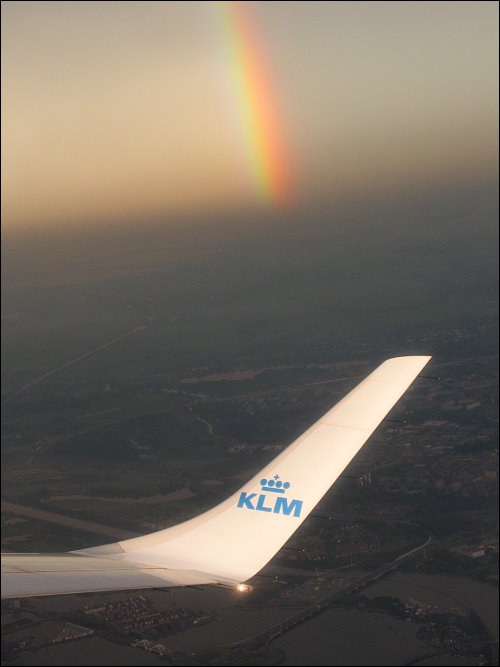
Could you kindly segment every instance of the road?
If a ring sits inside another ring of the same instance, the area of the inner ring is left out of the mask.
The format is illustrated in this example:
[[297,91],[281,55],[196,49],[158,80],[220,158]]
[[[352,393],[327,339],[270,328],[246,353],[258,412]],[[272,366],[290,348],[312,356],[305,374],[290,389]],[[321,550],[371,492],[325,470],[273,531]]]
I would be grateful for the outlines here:
[[1,404],[4,405],[27,390],[31,387],[40,383],[47,378],[65,369],[70,367],[125,338],[146,329],[146,325],[141,325],[92,349],[89,351],[57,367],[30,381],[13,393],[2,399]]
[[421,545],[402,554],[395,559],[362,578],[348,584],[332,593],[325,596],[312,605],[300,611],[284,621],[260,634],[225,647],[233,650],[226,660],[222,664],[229,664],[241,653],[248,650],[254,650],[263,646],[269,648],[270,642],[283,634],[327,609],[333,603],[349,594],[359,590],[388,573],[398,568],[403,561],[428,546],[432,539],[430,535]]
[[128,531],[97,523],[82,520],[52,512],[38,509],[13,503],[1,501],[1,511],[47,522],[66,526],[75,529],[97,534],[103,535],[108,538],[126,539],[139,536],[138,534]]

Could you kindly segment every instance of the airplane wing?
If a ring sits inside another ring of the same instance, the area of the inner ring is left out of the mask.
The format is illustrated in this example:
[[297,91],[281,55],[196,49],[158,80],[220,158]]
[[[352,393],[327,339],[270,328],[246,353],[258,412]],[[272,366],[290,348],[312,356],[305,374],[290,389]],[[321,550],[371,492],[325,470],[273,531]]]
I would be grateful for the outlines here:
[[97,591],[209,584],[236,586],[252,577],[264,567],[299,527],[431,358],[427,356],[409,356],[389,359],[382,364],[238,491],[216,507],[188,521],[155,533],[93,548],[59,554],[2,554],[2,598],[35,596]]

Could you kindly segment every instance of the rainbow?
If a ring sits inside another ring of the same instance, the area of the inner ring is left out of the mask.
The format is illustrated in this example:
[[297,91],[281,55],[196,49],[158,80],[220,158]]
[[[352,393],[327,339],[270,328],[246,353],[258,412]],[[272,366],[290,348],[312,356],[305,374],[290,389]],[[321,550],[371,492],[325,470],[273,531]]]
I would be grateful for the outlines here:
[[289,201],[291,194],[291,182],[290,163],[285,150],[282,127],[279,121],[278,105],[274,95],[264,57],[264,52],[258,38],[247,4],[242,2],[216,2],[216,6],[221,19],[230,62],[233,83],[236,93],[245,133],[247,150],[252,174],[259,196],[264,201],[282,205]]

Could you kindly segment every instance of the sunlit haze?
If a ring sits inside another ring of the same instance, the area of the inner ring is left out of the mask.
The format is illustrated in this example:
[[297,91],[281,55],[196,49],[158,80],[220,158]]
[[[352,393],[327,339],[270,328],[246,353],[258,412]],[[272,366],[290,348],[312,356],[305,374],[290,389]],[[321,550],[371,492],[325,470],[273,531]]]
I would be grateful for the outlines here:
[[353,2],[249,2],[240,6],[207,2],[2,2],[2,214],[4,231],[40,226],[101,224],[162,216],[166,223],[181,216],[272,210],[283,206],[300,208],[318,201],[326,205],[345,198],[460,182],[479,185],[494,179],[497,157],[498,4],[489,2]]

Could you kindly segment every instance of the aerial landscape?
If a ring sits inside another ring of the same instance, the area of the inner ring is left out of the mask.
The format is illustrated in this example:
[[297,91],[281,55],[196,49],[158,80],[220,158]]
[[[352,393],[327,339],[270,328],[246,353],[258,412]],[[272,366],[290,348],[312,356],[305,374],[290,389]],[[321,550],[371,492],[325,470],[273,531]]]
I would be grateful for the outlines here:
[[[2,664],[23,665],[418,665],[498,665],[498,5],[490,3],[356,3],[214,3],[225,16],[212,22],[208,3],[62,3],[2,3],[2,541],[2,552],[62,552],[113,542],[169,527],[215,506],[231,495],[388,357],[426,354],[433,358],[305,522],[268,565],[251,580],[248,594],[207,585],[2,600]],[[282,125],[294,139],[263,154],[267,172],[245,167],[245,148],[236,141],[239,120],[215,111],[220,98],[205,80],[220,66],[216,26],[220,19],[227,35],[251,49],[251,24],[281,86]],[[404,31],[410,47],[425,33],[437,70],[387,34],[372,36],[382,17]],[[391,57],[396,47],[407,68],[416,67],[410,87]],[[352,81],[332,65],[334,55],[351,57]],[[374,82],[370,53],[376,53],[383,74]],[[29,52],[20,35],[29,28],[34,50]],[[154,88],[161,69],[165,91]],[[376,96],[377,84],[393,99]],[[336,81],[336,94],[323,82]]]

